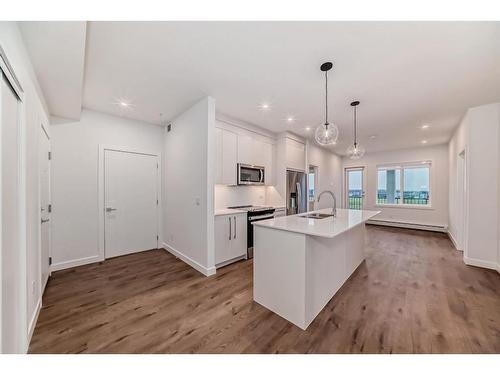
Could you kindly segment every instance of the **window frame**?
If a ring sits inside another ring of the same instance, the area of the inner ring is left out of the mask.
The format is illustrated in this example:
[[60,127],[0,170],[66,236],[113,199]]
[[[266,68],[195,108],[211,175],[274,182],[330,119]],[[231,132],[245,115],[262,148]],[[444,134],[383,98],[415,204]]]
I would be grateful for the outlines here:
[[[432,204],[433,202],[433,193],[434,189],[433,180],[433,160],[423,160],[419,161],[398,163],[376,164],[376,176],[375,193],[374,197],[375,207],[386,208],[422,209],[434,209]],[[404,169],[421,168],[427,166],[429,171],[429,199],[427,204],[407,204],[403,203],[404,199],[405,184]],[[378,185],[378,173],[380,169],[400,169],[400,185],[401,203],[395,204],[379,203],[377,202],[379,186]]]

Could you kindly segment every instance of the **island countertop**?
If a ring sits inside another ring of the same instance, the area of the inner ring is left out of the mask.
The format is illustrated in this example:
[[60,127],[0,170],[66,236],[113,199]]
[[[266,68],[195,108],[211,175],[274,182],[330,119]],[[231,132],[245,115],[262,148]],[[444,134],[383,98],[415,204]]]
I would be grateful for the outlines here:
[[381,211],[343,209],[337,209],[337,216],[320,219],[301,217],[307,214],[316,213],[330,214],[333,210],[330,208],[323,209],[295,215],[285,216],[267,220],[256,221],[253,225],[271,228],[279,230],[294,232],[314,236],[332,238],[358,225],[367,221],[380,213]]

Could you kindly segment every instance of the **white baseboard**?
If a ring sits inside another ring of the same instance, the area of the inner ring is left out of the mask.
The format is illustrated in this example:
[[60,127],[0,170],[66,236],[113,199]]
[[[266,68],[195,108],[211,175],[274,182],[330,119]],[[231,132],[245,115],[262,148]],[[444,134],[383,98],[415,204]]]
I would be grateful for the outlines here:
[[55,263],[51,265],[51,272],[60,270],[74,267],[93,263],[103,261],[103,260],[99,255],[95,255],[93,256],[81,258],[74,260],[56,263]]
[[41,296],[37,302],[34,313],[30,321],[28,328],[28,334],[26,344],[27,342],[27,348],[26,346],[25,351],[27,354],[29,347],[36,325],[41,309],[42,303],[42,298]]
[[186,263],[201,273],[206,276],[210,276],[215,274],[216,272],[216,268],[214,267],[208,267],[210,268],[205,267],[197,262],[191,258],[185,255],[167,244],[163,242],[162,244],[164,249],[169,252],[173,255]]
[[465,264],[484,268],[491,269],[495,270],[499,272],[500,267],[497,263],[489,261],[486,261],[474,258],[470,258],[465,256],[463,258]]
[[404,222],[399,221],[379,220],[367,220],[367,224],[386,226],[401,228],[412,229],[431,231],[445,233],[447,232],[447,226],[443,225],[422,224],[418,223]]
[[450,231],[447,231],[448,236],[456,249],[457,250],[459,251],[463,251],[463,249],[460,249],[454,237]]

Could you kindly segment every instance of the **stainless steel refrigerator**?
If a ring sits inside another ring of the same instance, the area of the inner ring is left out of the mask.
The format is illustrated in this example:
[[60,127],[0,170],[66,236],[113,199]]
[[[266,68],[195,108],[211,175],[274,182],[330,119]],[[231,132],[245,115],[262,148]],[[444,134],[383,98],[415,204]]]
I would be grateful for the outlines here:
[[306,174],[302,172],[287,170],[286,197],[286,205],[287,203],[286,214],[288,215],[292,215],[300,213],[307,212],[307,195]]

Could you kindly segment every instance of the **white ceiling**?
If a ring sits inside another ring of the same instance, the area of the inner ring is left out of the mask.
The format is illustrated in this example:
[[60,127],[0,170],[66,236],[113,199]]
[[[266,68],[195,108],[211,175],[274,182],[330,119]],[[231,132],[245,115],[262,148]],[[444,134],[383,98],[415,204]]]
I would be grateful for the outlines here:
[[[394,149],[421,146],[421,140],[426,139],[428,145],[446,142],[467,108],[500,100],[500,23],[472,22],[180,22],[88,22],[84,84],[83,107],[159,124],[161,112],[165,120],[171,119],[205,95],[215,97],[218,111],[276,132],[288,130],[307,137],[306,126],[315,127],[323,121],[324,105],[324,77],[318,68],[324,61],[333,61],[334,68],[330,75],[330,119],[340,127],[340,139],[333,151],[342,154],[352,139],[352,109],[348,103],[356,99],[361,101],[358,112],[360,142],[370,151]],[[59,79],[55,88],[49,88],[49,106],[65,105],[64,83]],[[261,111],[258,106],[264,102],[271,104],[271,111]],[[118,101],[127,101],[132,105],[125,109],[118,105]],[[426,122],[431,127],[425,131],[418,128]],[[292,124],[286,121],[288,115],[296,118]],[[375,140],[368,139],[372,134],[377,136]]]
[[19,22],[21,32],[50,111],[52,115],[68,118],[75,119],[80,118],[83,90],[83,78],[85,54],[86,22]]

